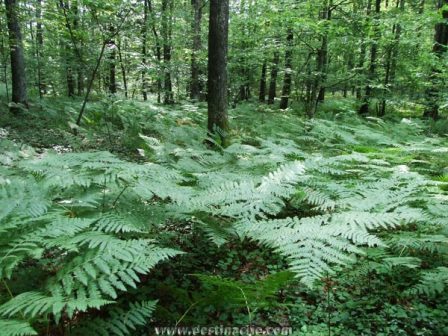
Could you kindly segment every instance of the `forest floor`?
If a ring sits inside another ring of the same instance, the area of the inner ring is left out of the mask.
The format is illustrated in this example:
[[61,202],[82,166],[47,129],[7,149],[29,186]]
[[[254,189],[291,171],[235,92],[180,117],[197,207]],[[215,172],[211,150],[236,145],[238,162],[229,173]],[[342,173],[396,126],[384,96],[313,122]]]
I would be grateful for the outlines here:
[[[393,229],[387,234],[375,229],[379,236],[388,242],[387,247],[369,249],[366,255],[348,268],[322,278],[314,289],[288,277],[288,285],[261,304],[255,304],[248,320],[246,308],[252,304],[218,298],[219,304],[209,300],[222,290],[222,284],[208,283],[209,289],[198,290],[200,282],[191,279],[191,274],[209,274],[231,279],[241,284],[252,284],[275,272],[285,272],[288,260],[273,253],[270,248],[257,246],[253,241],[230,239],[213,230],[205,233],[212,238],[205,241],[183,221],[168,220],[162,231],[167,235],[160,239],[187,253],[185,257],[163,264],[152,272],[152,278],[144,283],[140,294],[160,300],[154,319],[161,326],[181,321],[187,325],[216,325],[229,323],[292,326],[298,335],[330,335],[335,335],[448,335],[448,281],[442,276],[437,288],[423,289],[426,271],[436,273],[445,267],[448,238],[448,187],[448,128],[446,122],[432,123],[412,117],[412,111],[394,115],[386,121],[372,117],[360,120],[353,111],[353,103],[349,100],[333,99],[325,105],[320,118],[306,120],[293,111],[280,112],[262,105],[246,103],[230,111],[232,146],[214,152],[204,147],[206,112],[206,104],[183,103],[167,107],[150,102],[142,102],[99,100],[90,104],[77,136],[73,135],[73,124],[80,102],[50,98],[15,117],[8,116],[5,106],[0,109],[0,165],[14,169],[14,162],[38,157],[53,152],[63,155],[68,152],[108,151],[123,160],[143,164],[151,162],[181,173],[187,180],[177,185],[204,189],[212,180],[214,185],[231,181],[238,183],[249,178],[258,178],[293,160],[313,162],[316,172],[316,182],[328,186],[328,195],[324,197],[316,190],[316,199],[307,201],[324,212],[332,201],[339,207],[338,197],[327,196],[344,187],[342,194],[357,188],[364,189],[379,181],[390,184],[390,190],[400,190],[402,185],[390,180],[395,173],[438,183],[431,190],[431,195],[440,201],[439,223],[418,225],[414,223]],[[301,193],[292,198],[276,219],[292,215],[305,216],[318,214],[316,208],[295,208],[294,203],[301,202]],[[337,172],[333,164],[343,161],[345,175]],[[417,242],[422,235],[429,237],[422,248]],[[150,221],[167,220],[162,213]],[[173,238],[172,231],[180,233],[181,237]]]

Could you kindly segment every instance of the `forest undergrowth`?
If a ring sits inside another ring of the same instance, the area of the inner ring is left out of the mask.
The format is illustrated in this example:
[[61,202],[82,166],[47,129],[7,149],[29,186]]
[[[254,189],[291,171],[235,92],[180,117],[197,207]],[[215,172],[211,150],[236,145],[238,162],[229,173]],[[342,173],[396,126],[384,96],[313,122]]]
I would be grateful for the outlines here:
[[187,103],[166,107],[156,104],[104,99],[91,104],[80,128],[73,123],[78,102],[49,99],[14,118],[2,112],[0,144],[0,335],[140,335],[153,332],[155,326],[272,326],[291,327],[295,335],[446,335],[448,331],[448,142],[443,124],[395,115],[393,122],[373,117],[358,118],[349,100],[328,100],[319,118],[306,120],[293,110],[281,111],[246,103],[230,111],[232,145],[214,150],[205,147],[206,105]]

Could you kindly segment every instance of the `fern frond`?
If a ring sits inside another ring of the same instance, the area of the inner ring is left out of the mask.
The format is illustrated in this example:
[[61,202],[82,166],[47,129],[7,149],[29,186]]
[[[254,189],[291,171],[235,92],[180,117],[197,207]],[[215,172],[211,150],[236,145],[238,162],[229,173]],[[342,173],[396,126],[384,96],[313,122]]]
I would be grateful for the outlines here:
[[25,336],[38,335],[37,331],[34,330],[29,323],[23,321],[13,320],[1,320],[0,318],[0,326],[1,334],[4,336]]

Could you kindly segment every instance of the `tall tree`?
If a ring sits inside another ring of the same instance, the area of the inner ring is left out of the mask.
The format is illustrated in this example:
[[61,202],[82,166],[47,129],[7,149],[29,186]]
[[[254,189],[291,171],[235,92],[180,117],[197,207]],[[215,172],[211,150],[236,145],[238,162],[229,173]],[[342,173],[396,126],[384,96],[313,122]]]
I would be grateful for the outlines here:
[[229,127],[227,109],[228,105],[227,90],[227,62],[228,40],[229,1],[230,0],[210,0],[210,14],[209,25],[208,48],[208,129],[209,135],[220,140],[222,146],[228,145],[228,136],[227,132]]
[[174,103],[174,99],[172,83],[171,68],[172,46],[172,30],[173,0],[162,0],[162,26],[163,48],[163,59],[164,81],[164,104],[170,104]]
[[274,55],[273,60],[271,65],[270,80],[268,96],[268,104],[272,105],[274,102],[276,95],[277,80],[279,63],[280,61],[280,55],[278,51],[274,51]]
[[[21,104],[28,107],[26,78],[25,67],[25,63],[23,51],[22,37],[18,17],[19,10],[16,0],[5,0],[5,4],[9,37],[10,53],[12,80],[12,103]],[[12,112],[18,112],[18,108],[14,106],[10,108]]]
[[[434,42],[432,51],[438,60],[440,61],[448,49],[448,0],[438,0],[438,9],[441,9],[442,19],[435,25]],[[442,70],[440,65],[433,67],[430,77],[430,86],[427,92],[427,105],[424,116],[435,120],[439,118],[439,104],[438,102],[442,84],[441,74]]]
[[154,47],[154,52],[156,56],[157,60],[158,71],[156,80],[157,84],[157,102],[161,104],[162,82],[162,78],[160,70],[162,63],[162,49],[159,34],[157,30],[156,23],[156,14],[152,5],[151,0],[147,0],[148,9],[151,15],[151,29],[155,40]]
[[285,70],[281,101],[280,102],[280,109],[288,109],[289,97],[291,92],[292,80],[292,59],[293,37],[294,37],[292,28],[288,28],[286,43],[285,58]]
[[193,11],[193,18],[192,25],[193,39],[191,57],[191,71],[190,94],[190,98],[196,100],[200,98],[201,89],[200,74],[200,68],[198,60],[198,53],[200,52],[202,43],[201,42],[201,31],[202,9],[203,7],[202,0],[191,0]]
[[143,0],[144,4],[144,16],[142,24],[142,91],[143,101],[147,101],[148,96],[147,95],[147,80],[146,76],[147,68],[147,31],[148,21],[149,1],[147,0]]
[[[116,75],[116,45],[114,39],[110,39],[108,43],[109,51],[109,76],[108,80],[109,92],[111,94],[116,94],[117,90]],[[114,35],[114,27],[112,26],[111,25],[110,30],[111,35]]]
[[[384,84],[385,89],[388,90],[393,83],[395,75],[395,70],[397,62],[398,52],[398,48],[400,40],[401,32],[401,23],[397,22],[393,24],[392,31],[393,39],[391,43],[387,46],[386,55],[385,69]],[[380,107],[379,116],[384,116],[386,112],[386,97],[383,97]],[[400,10],[402,12],[404,9],[405,4],[405,0],[397,0],[396,5]]]
[[267,65],[267,61],[266,59],[263,61],[261,75],[260,80],[259,97],[259,101],[262,103],[264,103],[266,98],[266,79]]
[[359,109],[359,115],[368,115],[369,111],[370,100],[373,92],[373,81],[375,80],[377,64],[378,45],[379,35],[379,21],[378,23],[381,6],[381,0],[375,0],[375,8],[374,17],[375,21],[373,25],[373,36],[370,53],[370,63],[368,71],[368,82],[366,86],[364,96],[362,100],[362,103]]
[[[321,45],[318,51],[317,56],[317,62],[318,82],[319,80],[318,89],[318,101],[324,101],[325,97],[325,90],[326,92],[325,83],[326,79],[328,70],[328,27],[326,27],[321,37]],[[331,20],[331,16],[333,8],[333,0],[325,0],[324,8],[321,13],[321,19],[326,20],[327,22]]]
[[38,88],[40,99],[46,92],[46,86],[45,82],[43,78],[42,64],[43,54],[43,36],[42,13],[42,0],[38,0],[36,6],[36,52],[37,66]]

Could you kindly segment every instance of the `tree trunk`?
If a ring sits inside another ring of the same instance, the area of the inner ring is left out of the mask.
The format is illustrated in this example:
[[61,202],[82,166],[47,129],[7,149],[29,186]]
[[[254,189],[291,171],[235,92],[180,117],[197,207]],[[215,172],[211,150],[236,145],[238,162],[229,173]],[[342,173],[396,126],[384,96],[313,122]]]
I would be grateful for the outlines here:
[[266,79],[267,63],[266,59],[265,59],[262,66],[262,69],[260,81],[259,97],[259,101],[262,103],[266,102],[265,101],[266,95]]
[[[208,92],[207,96],[208,102],[208,130],[209,136],[218,139],[221,145],[225,147],[228,143],[228,124],[227,107],[228,103],[227,92],[227,61],[228,37],[229,0],[210,0],[209,38],[208,41]],[[212,145],[209,141],[208,144]]]
[[290,27],[288,30],[286,47],[285,56],[285,69],[284,80],[280,105],[280,109],[287,109],[288,107],[289,97],[291,92],[292,78],[292,57],[293,31]]
[[[445,69],[441,67],[434,67],[430,76],[430,86],[426,93],[427,97],[427,106],[424,113],[424,117],[436,120],[439,118],[439,99],[442,81],[440,77],[441,74]],[[447,50],[448,42],[448,0],[439,0],[438,5],[439,9],[443,8],[442,15],[443,20],[435,25],[434,43],[432,52],[436,55],[437,59],[441,60]]]
[[122,73],[123,82],[125,97],[128,98],[128,91],[127,76],[125,64],[122,55],[121,46],[121,42],[120,39],[117,47],[121,71]]
[[[317,70],[319,78],[319,82],[318,87],[319,87],[317,100],[322,103],[325,99],[325,82],[327,77],[328,67],[328,33],[326,30],[321,37],[321,46],[318,53]],[[333,1],[331,0],[326,0],[324,8],[322,12],[321,19],[329,21],[331,20]]]
[[41,99],[46,92],[46,88],[45,83],[43,77],[42,65],[43,47],[43,38],[42,15],[42,0],[38,0],[36,7],[36,50],[37,68],[38,84],[39,96]]
[[144,0],[144,17],[142,27],[142,92],[143,100],[147,102],[147,81],[146,77],[147,67],[147,35],[148,13],[148,8],[149,10],[148,0]]
[[67,93],[68,97],[74,97],[75,95],[75,80],[72,69],[70,66],[67,69]]
[[[3,77],[5,85],[6,96],[6,100],[9,104],[9,93],[8,80],[8,76],[7,61],[8,63],[7,56],[7,51],[6,51],[4,39],[3,34],[0,34],[0,52],[2,59]],[[0,25],[2,25],[2,21],[0,17]]]
[[173,104],[174,102],[172,83],[171,72],[171,42],[172,18],[173,4],[172,0],[162,0],[162,23],[163,45],[163,61],[164,83],[164,104]]
[[[16,0],[5,0],[5,4],[9,36],[10,54],[12,78],[12,102],[18,104],[22,104],[26,107],[28,106],[27,95],[27,90],[25,68],[25,62],[23,52],[22,37],[18,20],[18,12],[19,12]],[[11,112],[18,112],[17,107],[12,107]]]
[[[392,43],[388,46],[386,54],[385,74],[384,81],[384,92],[383,96],[387,94],[387,91],[393,82],[394,80],[396,63],[398,55],[398,50],[401,33],[401,26],[398,22],[393,25],[393,31],[394,39]],[[379,115],[381,117],[385,116],[386,112],[386,99],[387,98],[383,97],[380,108]],[[404,9],[405,0],[397,0],[397,7],[399,6],[401,13]]]
[[[78,51],[79,51],[79,55],[78,55],[75,47],[75,54],[79,59],[78,58],[78,63],[76,68],[77,76],[77,95],[81,97],[84,91],[84,61],[81,53],[82,53],[83,48],[82,43],[82,39],[80,42],[81,45]],[[79,29],[80,19],[80,9],[79,9],[77,1],[74,1],[72,5],[72,12],[74,17],[73,20],[73,29],[75,32]]]
[[276,95],[276,84],[278,73],[278,68],[280,60],[280,56],[278,51],[275,51],[271,69],[270,77],[270,81],[268,97],[268,104],[272,105],[274,102]]
[[157,64],[159,72],[157,78],[157,102],[161,104],[162,82],[160,71],[161,66],[162,62],[162,50],[159,35],[156,28],[156,19],[154,11],[152,7],[152,4],[150,0],[147,0],[148,8],[149,11],[151,15],[151,26],[155,41],[155,52],[157,60]]
[[[378,23],[376,22],[373,27],[374,35],[371,47],[370,58],[370,62],[368,74],[368,84],[366,85],[365,92],[362,103],[359,109],[359,115],[368,115],[369,111],[370,100],[373,92],[372,82],[375,80],[377,61],[378,44],[379,36]],[[379,16],[381,5],[381,0],[375,0],[375,18],[379,20]]]
[[[372,0],[368,0],[367,4],[366,13],[366,18],[361,26],[362,27],[354,27],[361,30],[362,34],[360,44],[360,50],[358,62],[358,69],[359,77],[366,72],[364,68],[367,51],[366,38],[366,30],[370,20],[371,8]],[[356,83],[355,94],[357,100],[361,101],[363,96],[362,93],[362,86],[363,82],[357,81]],[[358,14],[358,3],[354,1],[354,12]]]
[[201,31],[202,9],[203,5],[201,0],[190,0],[193,8],[193,16],[194,18],[192,22],[193,40],[192,46],[191,61],[191,73],[190,94],[190,98],[198,100],[202,91],[200,79],[200,68],[198,62],[198,55],[201,49]]
[[[108,43],[109,51],[109,77],[108,81],[109,87],[109,93],[113,95],[117,93],[116,74],[116,47],[115,42],[112,38]],[[115,34],[114,33],[114,29],[111,25],[110,30],[111,35]]]

